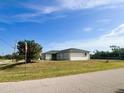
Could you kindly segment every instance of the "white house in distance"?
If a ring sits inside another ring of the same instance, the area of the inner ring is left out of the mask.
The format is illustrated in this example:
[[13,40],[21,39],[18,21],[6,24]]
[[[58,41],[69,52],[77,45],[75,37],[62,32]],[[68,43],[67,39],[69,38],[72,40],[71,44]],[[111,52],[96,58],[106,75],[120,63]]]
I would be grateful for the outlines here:
[[91,52],[84,50],[73,48],[71,48],[69,49],[62,50],[58,51],[58,50],[49,51],[45,53],[43,53],[43,59],[46,60],[68,60],[72,61],[77,60],[89,60],[90,58],[90,54],[89,53]]

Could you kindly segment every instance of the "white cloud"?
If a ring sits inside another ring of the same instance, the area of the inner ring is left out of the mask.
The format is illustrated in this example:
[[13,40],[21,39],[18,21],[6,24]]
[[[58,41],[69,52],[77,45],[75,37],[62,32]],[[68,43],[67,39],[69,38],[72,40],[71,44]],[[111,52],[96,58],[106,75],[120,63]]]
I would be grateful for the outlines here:
[[63,8],[74,9],[79,9],[92,8],[100,6],[111,5],[121,4],[124,3],[124,0],[57,0]]
[[59,1],[63,7],[71,9],[80,9],[89,8],[100,5],[106,4],[107,2],[106,3],[107,0],[102,1],[104,0],[96,0],[98,1],[94,0],[68,0],[70,1],[66,0],[59,0]]
[[[13,16],[12,18],[18,20],[18,22],[27,22],[25,21],[30,22],[40,23],[44,22],[45,18],[46,19],[45,15],[43,18],[43,14],[44,15],[50,14],[55,12],[60,11],[59,7],[51,6],[44,6],[37,4],[39,5],[33,4],[21,4],[23,7],[31,11],[33,12],[30,12],[18,14]],[[64,18],[59,16],[61,15],[57,16],[58,15],[54,16],[55,18],[52,17],[51,19],[62,18]]]
[[52,13],[61,11],[70,9],[74,10],[72,9],[81,9],[92,8],[100,6],[104,6],[105,8],[105,5],[109,5],[111,8],[112,4],[114,7],[119,4],[124,4],[124,0],[56,0],[57,4],[55,5],[47,6],[43,6],[40,4],[22,4],[25,8],[30,9],[34,11],[31,15],[31,13],[24,14],[24,16],[28,17],[28,16],[30,17],[39,16],[43,14],[50,14]]
[[[55,0],[56,2],[55,4],[49,5],[42,5],[42,3],[41,2],[37,3],[27,3],[23,4],[21,3],[20,5],[27,10],[29,10],[29,12],[17,14],[18,15],[13,15],[9,17],[11,19],[16,21],[17,19],[17,22],[34,22],[38,23],[40,22],[39,17],[43,17],[41,16],[51,14],[58,12],[61,12],[67,10],[78,10],[90,8],[100,7],[100,6],[104,8],[112,7],[112,6],[116,7],[120,5],[120,4],[122,5],[124,4],[124,0]],[[57,18],[61,18],[63,17],[59,17]]]
[[86,27],[88,28],[85,28],[82,30],[86,32],[90,32],[94,29],[90,27]]
[[39,20],[33,18],[41,17],[43,15],[51,14],[53,13],[62,11],[67,10],[78,10],[90,8],[101,7],[99,6],[105,7],[109,7],[113,6],[115,7],[116,5],[124,3],[124,0],[55,0],[56,2],[56,4],[51,5],[47,6],[43,5],[39,2],[39,4],[28,3],[22,4],[21,5],[25,8],[32,11],[33,12],[22,13],[14,16],[13,19],[14,17],[19,20],[20,18],[20,21],[29,21],[36,22],[38,21],[39,23]]
[[14,17],[23,19],[32,18],[40,16],[44,14],[49,14],[53,13],[60,10],[59,9],[59,8],[52,6],[46,6],[44,7],[39,5],[27,4],[28,5],[23,5],[30,10],[32,10],[32,12],[28,13],[19,14],[14,16]]
[[98,37],[88,40],[83,41],[85,40],[77,40],[67,41],[59,43],[53,43],[49,45],[51,51],[52,48],[53,49],[61,49],[70,48],[72,47],[86,49],[91,51],[98,50],[109,50],[109,46],[112,45],[117,45],[123,47],[124,47],[124,24],[121,24],[121,25],[112,30],[111,32],[103,35],[99,37]]
[[42,13],[47,14],[48,14],[61,10],[57,7],[45,7],[42,9]]
[[42,14],[49,14],[60,10],[59,7],[53,6],[47,6],[37,5],[31,4],[28,4],[24,5],[24,6],[29,9],[35,10],[35,12],[40,12]]
[[124,36],[124,24],[121,24],[121,25],[114,29],[109,33],[103,36],[102,37],[102,38],[106,38],[117,37]]

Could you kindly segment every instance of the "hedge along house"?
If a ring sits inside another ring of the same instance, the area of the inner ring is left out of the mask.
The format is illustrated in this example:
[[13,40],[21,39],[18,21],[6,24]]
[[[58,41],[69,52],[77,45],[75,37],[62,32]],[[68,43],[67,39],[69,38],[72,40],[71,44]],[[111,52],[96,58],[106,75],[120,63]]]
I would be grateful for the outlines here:
[[89,60],[90,58],[90,54],[89,53],[91,52],[84,50],[73,48],[69,48],[71,49],[67,49],[59,51],[53,50],[54,51],[49,51],[45,53],[43,53],[43,59],[46,60],[68,60],[72,61],[77,60]]

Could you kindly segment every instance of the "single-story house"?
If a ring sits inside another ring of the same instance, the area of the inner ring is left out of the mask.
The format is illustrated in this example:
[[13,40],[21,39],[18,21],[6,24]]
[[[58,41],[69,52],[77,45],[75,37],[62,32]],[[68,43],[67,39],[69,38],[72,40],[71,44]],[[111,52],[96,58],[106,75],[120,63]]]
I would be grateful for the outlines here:
[[55,50],[49,51],[45,53],[43,53],[43,57],[42,55],[43,60],[68,60],[72,61],[77,60],[89,60],[90,58],[90,54],[89,53],[91,52],[84,50],[73,48],[69,48],[71,49],[59,50],[61,51]]

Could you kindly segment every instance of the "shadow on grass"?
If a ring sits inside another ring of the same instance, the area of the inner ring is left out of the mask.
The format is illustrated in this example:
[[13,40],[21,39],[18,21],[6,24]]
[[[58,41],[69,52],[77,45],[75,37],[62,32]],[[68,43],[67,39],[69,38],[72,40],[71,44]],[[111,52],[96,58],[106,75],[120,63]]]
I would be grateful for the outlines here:
[[114,93],[124,93],[124,89],[119,89]]
[[18,62],[20,63],[16,63],[10,64],[0,67],[0,70],[5,70],[6,69],[16,67],[14,66],[25,64],[25,62]]

